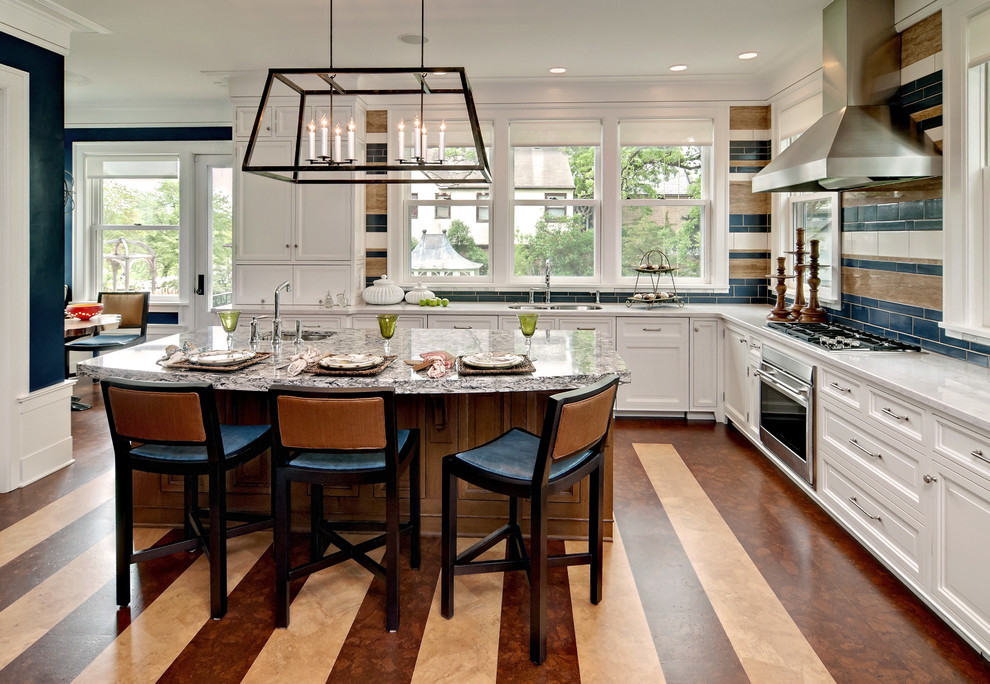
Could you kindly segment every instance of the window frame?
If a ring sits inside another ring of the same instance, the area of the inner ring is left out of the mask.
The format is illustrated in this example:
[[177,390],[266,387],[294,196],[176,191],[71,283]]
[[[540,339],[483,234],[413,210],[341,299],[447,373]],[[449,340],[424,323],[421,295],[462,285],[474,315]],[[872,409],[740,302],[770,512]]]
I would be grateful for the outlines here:
[[[787,209],[784,224],[785,241],[793,248],[796,244],[795,205],[805,202],[824,200],[830,200],[831,228],[829,232],[830,243],[829,248],[830,260],[828,264],[821,264],[829,267],[831,277],[830,286],[827,290],[819,290],[818,295],[820,302],[829,308],[836,309],[841,308],[842,289],[841,284],[841,202],[839,192],[820,192],[818,193],[786,193],[785,204]],[[810,238],[806,236],[804,248],[805,254],[804,264],[808,264],[810,251]],[[795,256],[788,254],[788,271],[793,273]],[[806,292],[808,272],[806,268],[804,282],[804,287]]]

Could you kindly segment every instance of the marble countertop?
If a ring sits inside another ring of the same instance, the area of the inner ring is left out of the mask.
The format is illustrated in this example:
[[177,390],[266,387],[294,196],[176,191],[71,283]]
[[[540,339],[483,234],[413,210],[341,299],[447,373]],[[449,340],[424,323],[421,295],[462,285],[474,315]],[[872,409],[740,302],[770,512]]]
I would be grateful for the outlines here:
[[[461,376],[451,370],[444,378],[433,379],[403,363],[403,359],[417,359],[422,352],[445,350],[457,356],[483,351],[506,351],[525,352],[525,341],[519,331],[423,329],[398,329],[391,341],[391,353],[399,357],[378,376],[333,376],[302,374],[292,377],[276,367],[286,363],[295,350],[291,342],[284,343],[280,357],[274,356],[256,365],[235,372],[205,372],[163,368],[156,362],[164,356],[166,346],[188,342],[201,350],[226,348],[226,335],[219,326],[175,335],[81,362],[77,366],[79,374],[98,378],[117,377],[142,380],[205,381],[213,383],[217,389],[263,391],[274,383],[324,387],[393,386],[397,393],[412,394],[555,391],[590,385],[608,373],[616,373],[627,382],[631,373],[614,348],[612,339],[592,331],[538,331],[533,338],[531,353],[536,371],[531,374],[510,374]],[[328,339],[304,343],[324,352],[383,353],[383,342],[377,330],[345,329],[332,333]],[[234,334],[234,349],[245,349],[248,343],[246,326]]]

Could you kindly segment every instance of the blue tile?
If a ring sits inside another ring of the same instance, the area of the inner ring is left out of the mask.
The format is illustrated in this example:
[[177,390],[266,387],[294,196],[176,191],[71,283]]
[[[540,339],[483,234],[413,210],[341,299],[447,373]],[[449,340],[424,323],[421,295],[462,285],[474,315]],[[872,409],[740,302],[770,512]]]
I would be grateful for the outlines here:
[[859,207],[859,221],[864,222],[869,222],[877,220],[877,209],[876,205],[867,205]]
[[747,285],[739,285],[731,287],[731,292],[734,297],[757,297],[760,295],[759,286]]
[[896,262],[896,271],[906,273],[918,273],[918,265],[912,263]]
[[864,332],[882,337],[884,334],[884,330],[878,327],[869,325],[864,325],[863,330]]
[[944,329],[940,328],[939,331],[939,337],[938,341],[942,344],[959,348],[966,349],[967,351],[971,349],[971,345],[970,341],[949,337]]
[[943,276],[943,268],[941,264],[917,264],[917,273],[928,275]]
[[940,115],[928,118],[918,122],[918,126],[922,131],[926,131],[930,129],[939,127],[943,125],[943,117]]
[[941,198],[932,198],[924,201],[925,207],[925,219],[942,219],[942,212],[943,202]]
[[723,304],[747,304],[751,303],[749,297],[730,297],[720,296],[716,298],[716,303]]
[[872,298],[865,297],[861,297],[859,303],[864,306],[869,307],[875,308],[879,308],[879,300]]
[[920,219],[924,218],[924,202],[921,200],[912,201],[902,202],[898,204],[898,219],[909,220]]
[[890,327],[890,315],[888,312],[878,309],[869,309],[869,324],[885,328]]
[[730,227],[735,226],[741,226],[745,225],[745,215],[741,214],[729,214],[729,223]]
[[744,223],[748,226],[760,226],[769,225],[769,216],[765,214],[749,214],[744,216]]
[[903,342],[920,346],[921,344],[921,339],[910,335],[899,333],[897,339]]
[[990,365],[990,357],[970,351],[967,354],[967,361],[976,365],[987,367]]
[[385,214],[366,214],[366,226],[387,226],[387,222],[388,216]]
[[941,310],[925,309],[924,314],[924,318],[931,321],[941,322],[943,319]]
[[905,314],[904,315],[922,318],[924,317],[924,309],[919,307],[893,302],[881,300],[877,306],[893,313]]
[[913,104],[918,102],[924,98],[924,89],[918,89],[909,92],[903,93],[900,98],[901,106],[907,108]]
[[857,304],[861,303],[861,299],[858,295],[850,294],[843,293],[842,298],[844,303],[847,301],[853,304]]
[[943,230],[943,221],[940,219],[926,219],[924,220],[916,220],[910,223],[910,230],[919,231],[939,231]]
[[970,347],[971,351],[982,354],[990,355],[990,346],[985,345],[974,342],[970,342]]
[[[857,222],[858,218],[858,207],[854,206],[850,207],[843,207],[842,214],[842,219],[843,223]],[[730,218],[730,225],[731,223],[731,216]]]
[[913,332],[914,335],[929,340],[939,340],[939,328],[936,322],[917,318],[914,319]]
[[894,313],[889,313],[889,327],[896,332],[909,334],[913,332],[913,320],[910,316]]
[[967,360],[968,353],[966,350],[941,344],[927,340],[922,340],[922,349],[932,352],[963,360]]
[[922,88],[936,84],[941,84],[943,79],[941,69],[918,79],[914,82],[918,88]]
[[877,205],[876,210],[877,212],[876,221],[896,221],[898,218],[898,204],[894,203],[887,203],[883,204]]
[[863,322],[867,322],[869,319],[869,309],[865,307],[857,305],[852,305],[850,313],[853,320]]

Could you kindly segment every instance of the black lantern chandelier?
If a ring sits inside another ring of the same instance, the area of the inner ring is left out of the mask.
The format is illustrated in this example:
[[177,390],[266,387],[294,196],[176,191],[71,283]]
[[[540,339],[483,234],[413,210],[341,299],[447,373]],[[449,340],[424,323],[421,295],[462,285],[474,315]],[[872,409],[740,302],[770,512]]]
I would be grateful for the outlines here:
[[[337,68],[333,66],[333,0],[330,0],[330,66],[325,68],[290,68],[269,70],[242,165],[243,171],[293,183],[333,184],[410,184],[425,183],[442,185],[491,183],[491,175],[479,121],[470,85],[464,67],[425,67],[425,0],[421,0],[420,67]],[[340,123],[334,124],[334,98],[364,101],[365,105],[383,97],[390,103],[403,100],[418,101],[418,113],[408,134],[404,120],[397,125],[397,158],[387,163],[363,163],[356,157],[354,119],[347,125],[345,144]],[[298,97],[298,112],[292,156],[283,163],[255,163],[253,157],[269,99],[283,95]],[[457,147],[457,154],[448,157],[445,119],[429,129],[439,132],[432,147],[427,132],[427,102],[464,117],[467,124],[465,140],[470,139],[474,147]],[[329,103],[329,111],[316,122],[315,115],[307,121],[307,109],[314,103]]]

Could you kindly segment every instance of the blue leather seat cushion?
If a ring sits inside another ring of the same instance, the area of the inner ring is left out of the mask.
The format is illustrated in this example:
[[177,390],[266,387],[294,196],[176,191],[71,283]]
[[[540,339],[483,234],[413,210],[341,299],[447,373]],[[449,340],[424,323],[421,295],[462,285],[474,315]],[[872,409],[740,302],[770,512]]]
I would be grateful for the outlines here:
[[[383,450],[373,452],[302,452],[290,461],[288,465],[292,467],[329,471],[365,471],[385,468],[385,455]],[[410,436],[410,430],[397,430],[397,450],[401,454]]]
[[81,349],[111,345],[122,345],[130,343],[140,338],[140,334],[122,334],[118,335],[110,334],[101,334],[68,343],[69,347]]
[[[207,462],[207,452],[205,446],[176,446],[147,444],[133,449],[131,453],[138,456],[168,461],[195,462]],[[259,438],[265,435],[271,428],[267,425],[225,425],[221,424],[220,428],[225,457],[229,458]]]
[[[474,449],[456,454],[456,458],[477,468],[478,470],[506,478],[530,482],[533,478],[540,438],[522,430],[512,429],[490,443]],[[576,455],[555,461],[550,465],[550,480],[565,474],[581,463],[588,456],[589,450]]]

